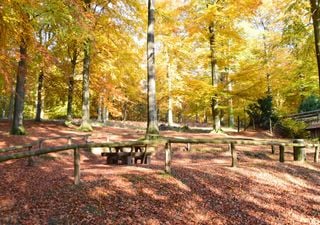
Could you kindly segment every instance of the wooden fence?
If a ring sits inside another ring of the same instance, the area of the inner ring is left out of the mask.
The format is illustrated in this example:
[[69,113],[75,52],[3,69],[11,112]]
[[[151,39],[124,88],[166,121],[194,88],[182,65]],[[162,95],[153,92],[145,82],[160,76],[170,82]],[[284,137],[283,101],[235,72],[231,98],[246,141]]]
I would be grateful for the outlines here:
[[[279,146],[279,161],[284,163],[285,159],[284,154],[287,147],[301,148],[310,147],[315,147],[314,162],[319,162],[319,143],[298,143],[278,141],[269,140],[245,139],[224,138],[206,139],[199,139],[167,138],[162,137],[155,140],[144,140],[121,142],[113,142],[99,143],[89,142],[88,139],[89,135],[84,135],[82,136],[72,136],[49,138],[41,139],[30,144],[0,149],[0,153],[9,153],[4,155],[0,155],[0,162],[3,162],[14,159],[27,158],[31,159],[32,157],[50,153],[68,150],[74,150],[74,182],[77,186],[80,182],[80,153],[79,149],[90,149],[94,147],[107,147],[111,148],[128,146],[147,145],[152,146],[165,145],[165,172],[171,173],[172,151],[171,144],[185,144],[190,148],[192,144],[227,144],[231,152],[231,166],[236,167],[238,163],[237,158],[237,152],[236,145],[264,145],[271,146],[271,152],[275,154],[275,146]],[[53,139],[63,138],[67,140],[67,145],[52,147],[42,148],[44,141],[53,140]],[[73,144],[71,139],[83,137],[84,143],[80,144]],[[27,151],[12,152],[12,151],[26,149]],[[35,146],[39,147],[36,149],[31,149]]]

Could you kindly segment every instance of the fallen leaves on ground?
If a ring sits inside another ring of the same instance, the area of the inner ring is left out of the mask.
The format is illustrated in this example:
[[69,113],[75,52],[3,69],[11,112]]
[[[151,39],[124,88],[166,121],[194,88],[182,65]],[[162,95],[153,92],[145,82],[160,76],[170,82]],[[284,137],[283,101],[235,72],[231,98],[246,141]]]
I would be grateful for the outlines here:
[[[69,151],[35,158],[35,166],[27,166],[27,159],[16,160],[0,164],[0,224],[120,224],[260,224],[320,224],[320,164],[309,163],[301,164],[292,162],[288,154],[286,163],[278,163],[278,155],[272,155],[270,149],[265,147],[239,147],[239,168],[230,168],[231,160],[230,155],[225,146],[201,145],[193,147],[194,151],[188,152],[184,151],[177,145],[173,156],[172,177],[162,172],[164,161],[163,148],[159,148],[150,165],[124,166],[115,166],[105,165],[105,158],[81,151],[81,184],[77,186],[73,185],[73,154]],[[1,148],[15,143],[20,144],[39,137],[56,136],[79,132],[66,128],[58,124],[40,124],[40,129],[30,122],[29,136],[21,137],[5,135],[5,126],[0,126]],[[95,130],[91,139],[103,140],[107,135],[114,140],[125,140],[129,138],[139,138],[144,132],[128,129],[107,127]],[[49,144],[56,145],[63,144],[58,141]],[[194,135],[202,136],[200,134],[187,134],[187,136]]]

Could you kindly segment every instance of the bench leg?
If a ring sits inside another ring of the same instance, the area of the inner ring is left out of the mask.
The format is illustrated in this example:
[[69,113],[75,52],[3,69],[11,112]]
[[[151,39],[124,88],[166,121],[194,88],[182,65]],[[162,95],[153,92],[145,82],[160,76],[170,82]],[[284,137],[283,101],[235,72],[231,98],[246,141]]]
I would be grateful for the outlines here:
[[118,164],[118,157],[112,156],[108,156],[106,162],[108,164]]
[[147,165],[151,164],[151,157],[150,156],[146,156],[144,162],[144,164],[148,164]]
[[133,163],[134,158],[132,156],[129,156],[125,157],[125,158],[127,166],[128,165],[132,165]]

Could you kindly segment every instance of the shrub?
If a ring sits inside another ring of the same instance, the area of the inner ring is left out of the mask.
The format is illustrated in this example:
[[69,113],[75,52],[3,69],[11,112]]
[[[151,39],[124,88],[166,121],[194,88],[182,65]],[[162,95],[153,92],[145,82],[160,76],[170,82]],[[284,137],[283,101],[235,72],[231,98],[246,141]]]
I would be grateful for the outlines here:
[[249,116],[251,120],[257,127],[265,129],[269,129],[270,123],[270,118],[273,124],[277,121],[277,117],[274,111],[272,101],[272,96],[269,95],[265,97],[258,99],[257,102],[250,104],[246,110],[246,112]]
[[300,121],[296,121],[292,119],[288,118],[280,121],[276,124],[276,132],[282,136],[284,137],[291,138],[308,138],[310,135],[308,131],[306,130],[307,126],[304,122]]
[[320,109],[320,98],[318,96],[312,95],[303,100],[300,106],[299,107],[299,112],[307,112],[315,110]]
[[190,129],[188,125],[185,125],[181,127],[180,130],[180,131],[185,132],[189,131]]

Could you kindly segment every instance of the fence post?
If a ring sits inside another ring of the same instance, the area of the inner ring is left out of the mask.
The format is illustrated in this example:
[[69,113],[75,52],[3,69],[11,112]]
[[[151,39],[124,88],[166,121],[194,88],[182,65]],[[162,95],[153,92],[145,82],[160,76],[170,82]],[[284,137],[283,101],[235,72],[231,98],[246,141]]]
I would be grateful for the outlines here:
[[75,185],[79,185],[80,181],[80,155],[79,148],[75,148],[74,151],[74,181]]
[[191,151],[191,144],[189,143],[187,143],[187,149],[186,147],[187,151]]
[[[33,166],[34,165],[34,161],[32,156],[29,156],[28,159],[28,166]],[[28,146],[28,151],[30,152],[32,150],[32,146]]]
[[285,163],[285,146],[283,145],[279,145],[279,151],[280,149],[279,157],[279,161],[283,163],[284,161]]
[[68,145],[71,145],[72,143],[72,139],[69,135],[67,142]]
[[318,142],[315,147],[314,160],[315,163],[318,163],[319,161],[319,153],[320,143]]
[[171,160],[172,158],[171,145],[168,141],[165,146],[165,171],[166,173],[171,174]]
[[227,146],[228,153],[229,151],[231,154],[231,144],[230,142]]
[[271,148],[272,154],[275,154],[275,146],[273,145],[271,145]]
[[231,166],[233,167],[237,167],[238,162],[237,161],[237,154],[235,146],[235,143],[231,142],[230,146],[231,145],[232,164]]
[[[294,146],[293,149],[294,157],[294,161],[297,161],[304,162],[306,157],[305,152],[305,146]],[[293,140],[293,143],[295,143],[299,144],[304,145],[304,140],[302,139],[297,139]]]
[[45,141],[41,139],[40,141],[39,139],[39,150],[42,149],[43,145],[43,141]]

